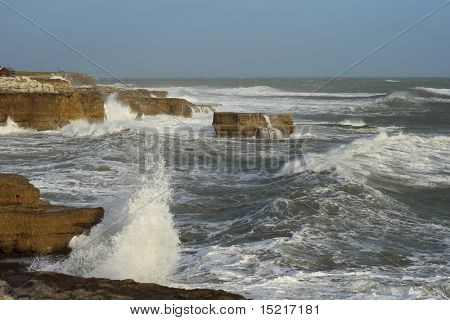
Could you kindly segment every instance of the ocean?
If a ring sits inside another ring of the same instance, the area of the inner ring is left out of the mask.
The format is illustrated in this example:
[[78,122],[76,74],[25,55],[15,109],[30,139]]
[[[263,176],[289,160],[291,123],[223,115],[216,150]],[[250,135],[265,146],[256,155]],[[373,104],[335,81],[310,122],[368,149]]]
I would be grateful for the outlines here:
[[[217,111],[294,113],[295,131],[288,139],[216,138],[212,125],[212,113],[197,113],[191,118],[164,116],[145,116],[140,120],[112,95],[104,102],[108,120],[100,124],[76,121],[56,131],[37,132],[20,128],[12,121],[0,129],[0,171],[22,174],[41,190],[42,197],[56,204],[79,206],[103,206],[106,210],[105,219],[87,235],[73,238],[70,245],[73,250],[69,256],[36,258],[29,268],[55,271],[84,276],[94,276],[150,282],[185,288],[215,288],[238,293],[252,299],[449,299],[450,293],[450,79],[372,79],[350,78],[338,79],[321,88],[327,81],[323,79],[126,79],[132,87],[168,90],[170,96],[184,98],[195,103],[213,105]],[[102,80],[103,84],[116,85],[114,81]]]

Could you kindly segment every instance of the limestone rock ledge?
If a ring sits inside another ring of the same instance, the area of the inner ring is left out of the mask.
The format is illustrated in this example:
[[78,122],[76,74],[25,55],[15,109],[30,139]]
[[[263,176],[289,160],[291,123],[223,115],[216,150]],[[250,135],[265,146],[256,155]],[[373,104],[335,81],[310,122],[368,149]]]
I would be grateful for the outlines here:
[[39,190],[29,183],[26,178],[13,174],[0,174],[0,253],[11,254],[11,253],[32,254],[36,253],[40,254],[65,253],[69,252],[68,243],[73,237],[88,232],[92,226],[98,223],[102,220],[104,212],[103,208],[76,208],[52,205],[41,199]]
[[9,117],[13,119],[20,127],[38,130],[54,130],[64,126],[75,120],[86,120],[89,122],[101,122],[105,119],[104,102],[102,95],[96,92],[92,92],[76,91],[78,92],[42,93],[21,93],[14,92],[0,93],[0,125],[4,125]]
[[214,112],[213,125],[217,136],[234,137],[239,136],[243,137],[276,138],[288,137],[294,132],[293,115],[291,114],[274,114],[252,113],[220,112]]
[[85,120],[89,122],[101,122],[105,120],[105,114],[104,101],[109,94],[116,93],[118,100],[128,105],[137,115],[138,120],[141,116],[166,115],[186,117],[191,117],[196,113],[208,113],[214,111],[214,107],[206,105],[196,105],[184,99],[174,98],[169,98],[167,91],[157,90],[135,89],[107,86],[96,86],[96,79],[85,74],[56,72],[33,72],[19,71],[16,77],[0,77],[0,126],[5,125],[9,117],[21,128],[30,128],[40,131],[58,129],[76,120]]

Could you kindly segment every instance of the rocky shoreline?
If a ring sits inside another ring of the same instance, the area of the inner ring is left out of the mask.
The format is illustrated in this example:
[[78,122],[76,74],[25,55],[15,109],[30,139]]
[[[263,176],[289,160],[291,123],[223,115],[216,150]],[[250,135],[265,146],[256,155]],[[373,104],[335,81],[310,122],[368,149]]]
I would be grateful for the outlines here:
[[14,174],[0,174],[0,299],[178,299],[245,299],[242,296],[219,290],[197,289],[192,290],[172,288],[150,283],[139,283],[132,280],[114,280],[98,278],[86,278],[50,272],[27,271],[28,264],[20,261],[25,257],[33,257],[37,255],[46,255],[65,254],[69,253],[69,241],[75,236],[89,233],[90,228],[102,220],[104,212],[103,208],[76,208],[51,205],[48,201],[41,199],[39,190],[35,187],[24,177]]
[[[166,287],[154,284],[137,283],[131,280],[114,280],[94,278],[85,278],[49,272],[27,272],[27,264],[12,262],[7,259],[18,255],[27,256],[65,254],[69,253],[69,242],[73,237],[83,234],[88,234],[93,226],[101,222],[104,214],[104,208],[76,208],[52,205],[47,201],[40,198],[40,192],[24,177],[14,174],[0,174],[0,299],[217,299],[244,299],[242,296],[222,291],[203,289],[186,290]],[[143,89],[134,89],[97,85],[95,78],[79,73],[45,72],[16,72],[16,76],[0,77],[0,126],[5,125],[10,120],[14,121],[19,127],[37,130],[56,130],[76,120],[84,120],[91,123],[106,121],[105,100],[113,93],[116,99],[129,107],[136,115],[136,121],[144,116],[167,115],[190,118],[196,113],[214,113],[212,125],[218,137],[254,137],[268,139],[288,138],[294,130],[293,116],[289,114],[278,114],[215,112],[214,107],[207,105],[197,105],[184,99],[168,97],[167,91],[154,91]]]
[[7,124],[8,119],[13,120],[19,127],[41,131],[58,129],[67,125],[72,121],[83,120],[91,123],[102,122],[106,120],[106,116],[104,104],[107,97],[112,94],[116,94],[117,100],[129,106],[132,112],[136,113],[136,121],[143,116],[167,115],[191,118],[196,113],[214,113],[213,125],[217,136],[235,137],[280,138],[288,138],[293,132],[293,114],[269,115],[258,113],[216,112],[212,105],[197,105],[184,99],[168,97],[168,92],[159,90],[136,89],[97,85],[96,79],[85,74],[77,73],[47,72],[32,72],[18,71],[15,76],[7,77],[0,77],[0,126]]
[[91,123],[101,122],[106,119],[104,104],[106,97],[111,94],[115,93],[119,101],[129,106],[137,115],[137,120],[143,115],[157,115],[162,114],[175,116],[190,117],[195,113],[206,113],[214,111],[214,107],[198,106],[184,99],[170,98],[166,91],[154,91],[142,89],[133,89],[108,86],[98,86],[94,78],[87,75],[75,73],[25,72],[17,72],[15,77],[0,77],[0,126],[6,124],[8,117],[17,123],[19,127],[32,129],[40,131],[47,130],[55,130],[77,120],[85,120]]

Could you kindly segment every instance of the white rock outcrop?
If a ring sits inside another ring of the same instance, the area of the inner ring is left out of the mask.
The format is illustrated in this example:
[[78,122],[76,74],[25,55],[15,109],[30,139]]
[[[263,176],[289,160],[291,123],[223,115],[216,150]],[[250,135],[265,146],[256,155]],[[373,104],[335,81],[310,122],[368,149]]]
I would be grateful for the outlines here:
[[25,76],[19,76],[15,77],[0,77],[0,92],[22,92],[43,93],[56,93],[55,87],[50,84],[42,83]]

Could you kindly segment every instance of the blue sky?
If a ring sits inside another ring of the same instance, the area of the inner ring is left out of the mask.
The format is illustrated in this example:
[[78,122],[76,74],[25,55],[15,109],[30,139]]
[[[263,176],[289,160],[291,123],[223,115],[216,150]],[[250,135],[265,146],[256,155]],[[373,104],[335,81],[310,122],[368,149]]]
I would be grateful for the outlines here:
[[[445,1],[441,0],[340,0],[271,0],[229,0],[225,1],[203,0],[107,1],[3,0],[106,68],[121,77],[217,77],[308,76],[329,77],[341,71],[382,43],[425,15]],[[450,76],[450,5],[351,71],[347,76]],[[103,72],[75,54],[0,4],[0,64],[11,66],[17,69],[48,70],[62,69],[87,72],[99,76],[106,76]]]

